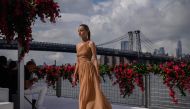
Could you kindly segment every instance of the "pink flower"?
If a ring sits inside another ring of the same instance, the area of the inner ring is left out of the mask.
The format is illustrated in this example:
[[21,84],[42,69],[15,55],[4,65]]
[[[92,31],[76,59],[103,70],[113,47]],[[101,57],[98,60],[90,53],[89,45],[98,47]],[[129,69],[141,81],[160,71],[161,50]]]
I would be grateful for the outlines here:
[[132,78],[133,74],[133,69],[128,69],[127,72],[127,78]]
[[176,66],[173,66],[173,68],[175,71],[179,71],[180,69],[178,65],[174,65]]
[[183,62],[181,62],[181,66],[182,68],[187,66],[187,63]]

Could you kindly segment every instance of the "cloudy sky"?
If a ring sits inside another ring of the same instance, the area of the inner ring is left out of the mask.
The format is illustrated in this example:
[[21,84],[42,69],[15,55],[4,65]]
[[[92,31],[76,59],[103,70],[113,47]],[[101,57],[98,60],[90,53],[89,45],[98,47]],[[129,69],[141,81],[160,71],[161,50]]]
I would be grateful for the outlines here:
[[[177,45],[177,41],[181,39],[182,43],[183,53],[190,53],[190,43],[188,43],[190,40],[190,30],[189,32],[190,24],[190,14],[189,10],[190,6],[190,0],[54,0],[59,3],[62,17],[58,19],[56,24],[46,23],[42,23],[38,21],[34,24],[33,29],[33,36],[35,41],[52,42],[71,44],[75,44],[80,41],[80,39],[77,34],[77,29],[79,24],[84,23],[89,25],[92,34],[91,38],[97,45],[120,37],[124,35],[130,31],[140,30],[142,39],[142,48],[143,52],[153,52],[153,49],[161,47],[165,47],[166,52],[170,55],[175,55],[175,50]],[[52,52],[44,52],[30,51],[30,53],[26,55],[25,61],[26,61],[32,58],[39,64],[43,64],[45,62],[48,64],[54,64],[54,60],[56,60],[57,64],[70,63],[75,63],[75,54],[68,53]],[[13,59],[17,59],[17,52],[13,51],[1,50],[0,55],[5,55],[9,58]],[[120,42],[110,44],[102,46],[104,47],[115,48],[120,48]],[[122,40],[128,40],[127,38]]]

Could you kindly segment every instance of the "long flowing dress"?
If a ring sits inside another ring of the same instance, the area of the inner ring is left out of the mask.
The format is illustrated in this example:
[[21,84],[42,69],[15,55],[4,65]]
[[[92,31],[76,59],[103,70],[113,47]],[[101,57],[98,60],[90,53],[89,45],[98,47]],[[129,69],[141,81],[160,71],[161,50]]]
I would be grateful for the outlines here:
[[88,43],[84,43],[77,51],[78,63],[79,66],[78,67],[79,81],[80,85],[79,102],[79,109],[112,109],[111,105],[106,98],[101,90],[99,79],[99,77],[96,71],[96,69],[92,61],[91,62],[92,54],[91,48],[90,48]]

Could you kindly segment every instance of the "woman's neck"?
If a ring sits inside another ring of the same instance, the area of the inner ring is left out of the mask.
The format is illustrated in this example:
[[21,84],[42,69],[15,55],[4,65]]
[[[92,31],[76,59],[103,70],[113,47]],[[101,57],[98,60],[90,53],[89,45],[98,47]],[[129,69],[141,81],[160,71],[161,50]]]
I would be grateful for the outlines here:
[[85,42],[90,41],[86,38],[83,38],[82,37],[81,42]]

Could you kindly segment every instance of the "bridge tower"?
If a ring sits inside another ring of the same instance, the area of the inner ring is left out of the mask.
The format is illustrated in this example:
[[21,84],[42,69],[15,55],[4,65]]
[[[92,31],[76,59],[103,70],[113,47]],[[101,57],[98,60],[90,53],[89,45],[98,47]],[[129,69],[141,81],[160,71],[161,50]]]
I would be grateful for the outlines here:
[[129,46],[128,50],[131,51],[133,51],[133,32],[131,31],[128,32],[129,38]]
[[136,50],[138,53],[142,52],[141,47],[141,41],[140,34],[140,30],[137,30],[133,32],[136,34]]

